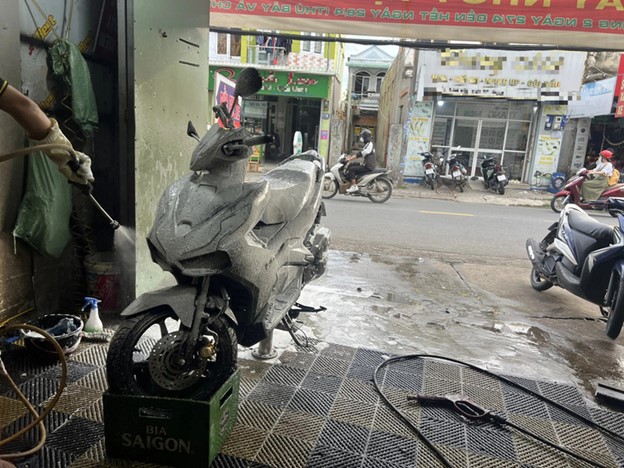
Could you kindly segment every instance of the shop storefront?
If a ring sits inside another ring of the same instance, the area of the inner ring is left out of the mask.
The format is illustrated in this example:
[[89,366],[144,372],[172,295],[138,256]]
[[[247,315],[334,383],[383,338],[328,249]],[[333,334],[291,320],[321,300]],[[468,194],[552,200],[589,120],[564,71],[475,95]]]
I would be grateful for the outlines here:
[[[534,170],[535,162],[547,163],[550,172],[555,170],[559,156],[560,140],[566,120],[565,108],[560,108],[580,86],[586,54],[574,52],[518,52],[479,49],[469,50],[420,51],[418,63],[421,75],[415,101],[411,105],[406,125],[407,147],[404,170],[404,181],[417,182],[422,177],[421,152],[428,151],[446,156],[451,152],[457,154],[471,176],[481,176],[480,164],[485,157],[492,156],[504,166],[510,178],[527,182]],[[540,153],[549,150],[548,155]]]
[[[303,138],[303,150],[316,149],[322,156],[328,157],[330,119],[328,99],[331,75],[308,74],[296,72],[264,70],[259,70],[263,80],[263,86],[259,93],[244,100],[242,112],[242,122],[252,133],[273,135],[275,143],[267,146],[262,155],[263,160],[279,161],[293,153],[293,137],[296,131],[300,131]],[[215,73],[219,73],[235,81],[240,69],[231,67],[219,67],[212,70],[209,87],[211,93],[214,88],[213,82]]]
[[459,155],[459,159],[466,168],[471,176],[481,176],[479,163],[486,157],[491,156],[504,165],[510,178],[521,180],[536,108],[533,103],[507,102],[489,102],[458,100],[450,99],[436,102],[431,144],[432,152],[447,155],[449,151]]

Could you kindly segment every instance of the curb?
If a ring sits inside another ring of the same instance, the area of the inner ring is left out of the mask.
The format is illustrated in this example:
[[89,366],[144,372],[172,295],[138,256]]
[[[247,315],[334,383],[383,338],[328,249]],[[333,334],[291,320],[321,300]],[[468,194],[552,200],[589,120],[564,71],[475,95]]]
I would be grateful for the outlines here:
[[[398,198],[411,198],[436,199],[468,203],[485,203],[509,206],[550,207],[550,202],[552,198],[552,194],[544,191],[531,191],[526,184],[511,184],[507,187],[504,195],[500,195],[492,191],[486,190],[482,187],[480,180],[469,180],[464,193],[456,191],[456,196],[454,199],[447,187],[442,187],[439,194],[433,190],[424,187],[418,184],[405,184],[400,187],[395,186],[392,196]],[[515,188],[514,185],[521,185]]]

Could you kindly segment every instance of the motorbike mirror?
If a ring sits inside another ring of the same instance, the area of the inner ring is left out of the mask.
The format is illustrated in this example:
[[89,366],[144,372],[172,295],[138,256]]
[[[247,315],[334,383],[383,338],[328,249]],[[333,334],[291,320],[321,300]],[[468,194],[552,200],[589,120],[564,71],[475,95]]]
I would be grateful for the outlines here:
[[242,97],[248,97],[258,92],[262,87],[262,78],[256,68],[248,67],[241,71],[238,77],[235,88],[235,97],[241,96]]
[[258,92],[262,87],[262,78],[256,68],[250,67],[246,67],[239,73],[235,87],[234,99],[229,112],[230,116],[238,102],[238,97],[248,97]]
[[188,121],[187,128],[187,136],[189,136],[193,138],[198,141],[200,141],[199,135],[198,134],[192,122],[193,121]]

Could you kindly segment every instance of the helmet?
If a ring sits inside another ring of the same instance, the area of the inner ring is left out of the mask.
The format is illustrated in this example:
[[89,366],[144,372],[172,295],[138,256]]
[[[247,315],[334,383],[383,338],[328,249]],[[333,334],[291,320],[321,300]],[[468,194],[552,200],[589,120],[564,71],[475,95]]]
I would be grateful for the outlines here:
[[612,158],[613,154],[613,152],[608,150],[603,150],[600,152],[600,156],[604,157],[605,159],[609,160]]
[[360,133],[360,137],[362,138],[365,143],[367,143],[370,141],[371,141],[372,136],[372,132],[368,129],[363,129]]

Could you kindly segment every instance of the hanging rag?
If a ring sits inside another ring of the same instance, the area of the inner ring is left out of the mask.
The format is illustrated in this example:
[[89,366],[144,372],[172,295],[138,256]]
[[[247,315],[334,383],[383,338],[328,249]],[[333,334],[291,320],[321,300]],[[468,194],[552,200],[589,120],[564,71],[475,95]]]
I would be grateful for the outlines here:
[[66,40],[58,39],[48,51],[52,68],[52,73],[60,78],[71,88],[72,117],[86,135],[91,135],[98,125],[97,107],[87,62],[76,45]]

